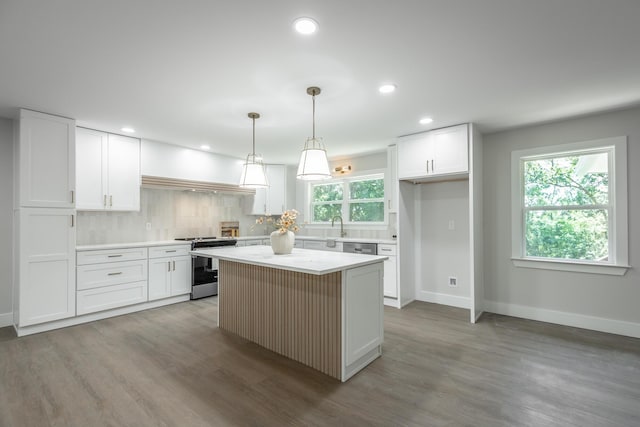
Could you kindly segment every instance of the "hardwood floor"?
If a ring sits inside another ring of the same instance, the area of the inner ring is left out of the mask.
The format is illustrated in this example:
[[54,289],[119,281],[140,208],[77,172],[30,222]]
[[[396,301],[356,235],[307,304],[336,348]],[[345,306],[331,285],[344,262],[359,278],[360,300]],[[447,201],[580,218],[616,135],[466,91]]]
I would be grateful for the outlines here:
[[640,426],[640,340],[490,314],[484,315],[479,324],[469,324],[467,310],[416,302],[401,310],[385,308],[385,340],[383,356],[345,384],[220,330],[215,325],[217,301],[211,297],[17,339],[11,328],[0,329],[0,426],[281,426],[285,425],[360,426]]

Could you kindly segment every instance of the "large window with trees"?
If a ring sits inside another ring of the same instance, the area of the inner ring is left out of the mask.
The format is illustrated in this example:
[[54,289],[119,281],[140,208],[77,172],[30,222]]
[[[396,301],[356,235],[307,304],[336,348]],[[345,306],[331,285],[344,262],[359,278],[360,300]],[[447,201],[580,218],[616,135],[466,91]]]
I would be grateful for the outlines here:
[[513,182],[513,260],[544,261],[558,268],[558,263],[587,264],[605,266],[618,266],[627,264],[626,171],[626,138],[622,137],[567,145],[514,152],[512,158]]
[[338,216],[342,217],[344,223],[361,224],[385,224],[384,174],[374,174],[363,176],[338,179],[309,184],[310,204],[310,223],[317,224],[331,222],[334,217]]

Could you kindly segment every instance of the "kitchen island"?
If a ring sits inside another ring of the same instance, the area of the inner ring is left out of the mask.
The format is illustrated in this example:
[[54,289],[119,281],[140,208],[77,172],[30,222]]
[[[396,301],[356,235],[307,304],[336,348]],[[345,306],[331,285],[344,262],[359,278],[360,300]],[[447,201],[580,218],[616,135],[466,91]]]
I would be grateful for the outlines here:
[[274,255],[269,246],[252,246],[205,249],[191,251],[192,255],[218,258],[219,265],[218,326],[275,352],[302,363],[344,382],[380,356],[383,339],[383,262],[387,257],[297,249],[287,255]]

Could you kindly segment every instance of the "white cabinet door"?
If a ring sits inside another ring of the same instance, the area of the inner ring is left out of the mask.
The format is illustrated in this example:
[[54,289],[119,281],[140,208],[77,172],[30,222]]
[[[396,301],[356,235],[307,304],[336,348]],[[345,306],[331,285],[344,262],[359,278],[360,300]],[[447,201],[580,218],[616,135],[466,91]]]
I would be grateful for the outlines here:
[[468,172],[468,125],[465,124],[432,131],[433,155],[434,156],[431,173],[438,175],[445,174]]
[[280,215],[285,211],[286,197],[286,165],[265,165],[266,174],[270,185],[267,189],[262,188],[256,189],[256,193],[253,199],[249,215]]
[[280,215],[285,211],[286,197],[286,167],[283,165],[267,165],[267,175],[270,186],[267,192],[267,213],[273,215]]
[[252,207],[250,213],[252,215],[267,215],[267,195],[268,189],[264,188],[258,188],[253,198],[253,202]]
[[77,184],[79,191],[77,208],[89,210],[140,211],[140,143],[139,139],[111,134],[79,127],[76,132],[76,137],[79,142],[79,148],[77,152],[76,162],[79,166],[77,176]]
[[19,170],[19,206],[26,207],[45,207],[74,208],[75,174],[75,120],[26,110],[20,110],[19,141],[18,153],[19,161],[17,166]]
[[397,212],[398,199],[397,192],[398,181],[397,168],[397,145],[388,146],[387,153],[387,173],[385,177],[385,197],[387,200],[387,206],[388,212],[392,213]]
[[183,257],[178,257],[172,258],[171,287],[171,296],[187,294],[191,292],[191,256],[185,256]]
[[427,175],[430,170],[430,160],[433,158],[432,137],[429,132],[418,134],[400,138],[397,145],[398,167],[397,173],[399,179],[421,177]]
[[106,133],[83,128],[76,128],[76,164],[77,178],[76,189],[77,193],[76,200],[76,209],[83,209],[100,210],[106,208],[106,198],[107,190],[106,186],[107,168],[106,154],[108,138]]
[[389,256],[389,258],[384,261],[384,297],[398,298],[397,281],[396,277],[397,265],[397,261],[396,256]]
[[154,259],[149,259],[148,294],[148,300],[150,301],[168,297],[171,296],[171,272],[172,266],[170,258],[158,258]]
[[18,217],[19,247],[19,262],[18,281],[19,309],[18,326],[22,327],[75,316],[75,294],[76,290],[75,279],[75,247],[76,229],[74,225],[75,211],[70,209],[24,208],[20,210]]
[[123,211],[140,211],[140,143],[139,139],[117,135],[108,134],[108,169],[109,209]]
[[431,131],[416,135],[399,138],[397,146],[398,154],[397,173],[399,179],[416,179],[443,176],[454,174],[463,174],[468,172],[468,125],[464,124]]

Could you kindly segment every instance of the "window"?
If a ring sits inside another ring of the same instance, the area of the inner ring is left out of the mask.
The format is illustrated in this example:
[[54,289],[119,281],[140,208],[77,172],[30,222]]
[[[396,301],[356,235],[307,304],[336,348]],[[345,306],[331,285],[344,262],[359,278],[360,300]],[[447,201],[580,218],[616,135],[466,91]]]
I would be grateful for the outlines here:
[[338,179],[309,184],[310,204],[310,223],[315,224],[330,222],[334,217],[340,215],[345,223],[358,224],[385,224],[384,174],[375,174],[363,176]]
[[[626,137],[514,152],[512,156],[513,187],[513,261],[519,266],[624,274],[625,269],[609,270],[613,266],[626,266],[627,261],[626,174]],[[589,270],[575,265],[603,267]],[[541,262],[538,266],[529,262]]]

